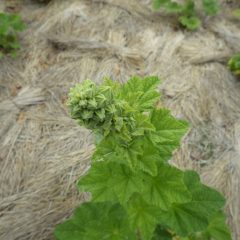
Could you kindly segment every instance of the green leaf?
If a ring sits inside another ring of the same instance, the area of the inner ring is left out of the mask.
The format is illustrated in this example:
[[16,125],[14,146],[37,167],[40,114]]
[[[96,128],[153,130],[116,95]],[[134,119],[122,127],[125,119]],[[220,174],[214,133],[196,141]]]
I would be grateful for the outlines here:
[[156,11],[157,10],[163,6],[170,1],[168,0],[153,0],[153,7]]
[[81,221],[79,224],[72,222],[74,221],[69,220],[67,221],[66,221],[62,224],[57,226],[55,230],[54,234],[57,240],[75,240],[84,239],[84,227],[81,226]]
[[231,240],[231,234],[229,228],[226,224],[226,218],[223,212],[218,212],[211,217],[209,226],[208,227],[205,235],[209,237],[209,239],[220,240]]
[[216,213],[223,208],[225,201],[221,194],[215,190],[201,184],[199,177],[195,172],[191,171],[187,171],[184,175],[184,181],[189,191],[192,195],[192,199],[186,203],[174,203],[169,211],[162,212],[160,218],[160,222],[166,224],[175,232],[181,236],[188,236],[193,233],[203,231],[207,229],[209,223],[209,219]]
[[153,77],[147,77],[143,79],[140,78],[136,76],[131,78],[128,82],[123,85],[121,90],[120,97],[120,98],[124,100],[136,111],[142,112],[147,111],[153,109],[154,106],[159,99],[160,95],[156,90],[156,88],[159,84],[161,80],[157,77],[151,76]]
[[219,9],[219,5],[217,0],[202,0],[203,8],[206,13],[206,14],[210,15],[214,15],[218,13]]
[[9,15],[9,22],[14,30],[19,31],[23,31],[25,29],[25,25],[22,21],[20,16],[16,15]]
[[114,174],[112,170],[112,166],[102,162],[98,162],[100,163],[96,163],[92,164],[91,168],[87,175],[81,178],[79,182],[78,181],[78,186],[80,191],[87,191],[92,193],[92,201],[98,202],[107,201],[107,200],[116,202],[117,199],[112,188],[110,181],[114,176]]
[[128,166],[132,169],[135,169],[138,165],[138,156],[143,154],[143,150],[142,148],[144,143],[143,138],[139,137],[135,138],[129,145],[125,145],[125,146],[120,142],[118,142],[116,137],[113,134],[112,136],[106,137],[99,143],[98,147],[93,156],[93,160],[96,161],[104,161],[122,163]]
[[163,161],[166,161],[170,159],[172,155],[173,150],[174,150],[180,145],[180,141],[182,137],[186,132],[188,128],[188,126],[187,122],[180,120],[175,119],[170,113],[170,111],[165,109],[160,109],[158,110],[154,110],[152,113],[151,118],[151,122],[154,126],[156,130],[155,132],[150,133],[151,140],[155,143],[156,146],[159,150],[160,154],[159,158]]
[[155,230],[154,234],[151,240],[172,240],[173,238],[172,239],[172,234],[162,227],[163,226],[158,225]]
[[69,220],[64,223],[57,226],[55,232],[55,237],[59,240],[94,240],[98,239],[111,240],[124,240],[122,239],[136,240],[134,232],[129,229],[129,224],[126,213],[122,207],[118,204],[112,204],[107,202],[105,203],[85,203],[80,206],[75,212],[73,217]]
[[193,207],[187,205],[183,205],[173,204],[171,210],[169,211],[163,212],[161,215],[160,223],[165,224],[175,232],[181,236],[187,236],[195,232],[202,231],[206,229],[208,225],[208,220],[202,213],[198,213],[198,210],[193,208]]
[[170,13],[181,13],[183,10],[182,4],[181,6],[179,3],[170,1],[171,2],[166,3],[165,5],[166,11],[168,11]]
[[198,210],[201,210],[201,212],[204,212],[204,216],[210,216],[220,209],[224,208],[225,200],[223,196],[223,195],[214,189],[207,186],[201,183],[199,176],[196,172],[192,171],[188,171],[184,172],[184,181],[192,195],[192,199],[191,204],[195,204],[198,206]]
[[152,176],[146,177],[146,183],[143,190],[143,199],[148,203],[159,207],[162,209],[166,210],[170,208],[172,203],[183,203],[187,202],[192,198],[184,182],[184,175],[182,171],[174,167],[164,163],[159,162],[157,163],[158,169],[158,176]]
[[138,234],[140,235],[140,239],[149,240],[152,236],[157,224],[158,218],[160,213],[159,209],[155,206],[148,205],[139,194],[135,194],[132,198],[128,203],[127,210],[131,227],[133,228],[131,229],[138,229]]
[[99,144],[93,156],[93,162],[102,161],[115,162],[124,164],[129,167],[134,171],[142,170],[154,176],[157,174],[157,167],[156,162],[161,161],[161,159],[159,151],[147,137],[144,142],[142,137],[134,140],[130,145],[132,147],[128,148],[120,145],[112,135],[103,139]]
[[122,149],[118,150],[118,148],[122,148],[118,145],[120,144],[116,138],[114,137],[116,136],[108,136],[103,138],[102,138],[100,142],[99,141],[96,150],[93,155],[92,158],[94,162],[99,161],[113,161],[122,162],[123,160],[122,155],[117,154],[122,151],[120,150]]
[[93,156],[93,161],[95,162],[100,161],[115,162],[119,163],[124,164],[129,167],[136,172],[139,170],[141,170],[155,176],[157,175],[157,162],[163,161],[160,155],[160,152],[147,137],[144,142],[143,138],[138,138],[131,142],[129,149],[127,146],[121,146],[119,142],[118,144],[113,136],[104,138],[99,144],[98,147]]
[[117,169],[116,164],[112,164],[114,165],[112,166],[116,168],[115,170],[114,177],[110,180],[112,188],[114,189],[116,195],[117,195],[119,200],[122,205],[124,205],[134,193],[137,193],[142,192],[142,189],[144,185],[144,174],[140,172],[136,173],[132,171],[131,170],[131,169],[124,165],[119,165]]
[[81,190],[88,191],[92,193],[93,201],[97,202],[106,201],[115,201],[119,200],[121,204],[126,203],[131,196],[135,193],[142,191],[144,184],[144,174],[140,172],[138,173],[133,172],[132,170],[125,165],[111,162],[98,162],[93,164],[88,174],[80,180],[78,184]]
[[180,24],[190,30],[194,31],[195,30],[201,25],[201,22],[198,17],[193,16],[187,17],[189,16],[182,16],[179,18],[179,22],[182,23]]
[[157,162],[160,161],[159,152],[158,150],[149,139],[146,138],[142,147],[143,153],[143,154],[138,156],[137,160],[137,164],[136,169],[140,169],[148,173],[153,176],[155,176],[159,173],[158,172]]
[[135,128],[132,133],[133,136],[138,136],[145,135],[143,134],[147,131],[155,131],[155,128],[151,123],[149,119],[149,116],[148,116],[141,114],[135,114],[135,118],[136,124]]

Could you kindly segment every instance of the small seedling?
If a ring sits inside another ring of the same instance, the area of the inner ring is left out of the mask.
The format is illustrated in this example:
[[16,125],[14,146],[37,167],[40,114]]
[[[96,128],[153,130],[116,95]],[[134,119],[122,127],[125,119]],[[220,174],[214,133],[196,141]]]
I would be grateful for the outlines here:
[[235,55],[229,60],[228,65],[229,68],[235,75],[240,76],[240,54],[237,54]]
[[[194,1],[192,0],[187,0],[182,4],[175,2],[177,1],[169,0],[153,0],[153,5],[154,9],[158,10],[159,9],[164,9],[166,12],[171,13],[177,14],[179,23],[184,27],[190,30],[195,30],[201,25],[201,21],[196,10]],[[218,13],[219,9],[219,7],[218,0],[202,0],[202,6],[203,10],[206,15],[214,15]]]
[[25,25],[22,21],[20,17],[21,16],[11,14],[1,13],[0,14],[0,57],[4,55],[5,54],[9,54],[14,57],[16,56],[16,52],[20,47],[19,39],[18,36],[18,32],[22,31],[25,29]]

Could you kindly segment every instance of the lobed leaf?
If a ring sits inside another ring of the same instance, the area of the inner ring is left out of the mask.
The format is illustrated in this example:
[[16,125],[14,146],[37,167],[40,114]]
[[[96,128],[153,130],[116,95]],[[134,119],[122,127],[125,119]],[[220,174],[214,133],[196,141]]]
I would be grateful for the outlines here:
[[158,172],[157,162],[161,161],[160,157],[159,156],[160,154],[158,150],[148,138],[147,137],[142,146],[142,149],[143,153],[137,157],[135,169],[136,170],[140,169],[141,170],[153,176],[155,176],[159,173]]
[[124,165],[113,162],[110,163],[106,162],[98,162],[93,164],[88,174],[81,179],[78,184],[80,190],[88,191],[92,193],[92,201],[97,202],[107,201],[111,201],[115,202],[118,201],[122,204],[126,203],[133,194],[142,192],[144,185],[144,177],[145,179],[144,173],[134,173],[131,169]]
[[157,224],[159,215],[161,211],[156,206],[152,206],[146,203],[143,199],[139,194],[135,194],[129,202],[128,201],[127,207],[127,211],[129,219],[130,225],[133,229],[137,229],[140,239],[149,240],[152,238],[155,229]]
[[96,202],[111,201],[116,202],[117,200],[116,196],[110,183],[110,181],[114,176],[114,174],[112,170],[112,166],[105,163],[99,162],[100,163],[96,163],[92,164],[91,168],[87,175],[81,178],[79,182],[78,181],[78,186],[80,191],[84,191],[91,192],[92,194],[92,201]]
[[142,194],[143,194],[143,199],[149,204],[157,206],[162,209],[165,210],[169,209],[173,203],[185,203],[190,201],[191,195],[185,185],[184,180],[184,175],[182,171],[174,167],[164,163],[158,162],[157,165],[158,169],[157,170],[158,174],[155,176],[146,176],[145,181],[147,182],[144,186]]
[[85,203],[80,206],[75,212],[73,217],[65,222],[57,226],[55,230],[55,237],[59,240],[94,240],[98,239],[111,240],[136,240],[134,232],[129,228],[129,224],[128,219],[126,213],[122,207],[118,204],[113,204],[109,202],[103,203]]
[[188,236],[196,232],[204,231],[209,226],[209,222],[213,215],[223,208],[225,202],[223,196],[215,190],[210,188],[206,186],[201,183],[197,173],[191,171],[187,171],[184,175],[184,181],[188,189],[192,196],[191,200],[185,203],[173,203],[171,209],[168,211],[162,212],[160,218],[160,222],[165,224],[175,232],[181,236]]
[[143,112],[151,110],[159,99],[160,95],[156,90],[156,88],[159,84],[161,80],[157,77],[152,76],[150,77],[146,77],[142,79],[136,76],[135,76],[131,78],[130,78],[128,82],[123,85],[120,94],[120,98],[125,100],[135,111]]
[[159,157],[162,161],[166,161],[170,159],[172,155],[172,152],[180,145],[180,141],[182,137],[186,132],[188,128],[188,125],[186,121],[180,120],[175,119],[170,113],[170,111],[165,109],[157,109],[159,110],[154,110],[151,115],[151,122],[155,128],[155,132],[150,132],[150,137],[153,142],[158,149],[160,154],[159,153]]
[[204,235],[206,238],[207,236],[209,240],[213,239],[216,240],[231,240],[231,234],[229,228],[226,224],[226,216],[222,213],[224,212],[219,211],[219,212],[215,214],[210,218],[210,222]]

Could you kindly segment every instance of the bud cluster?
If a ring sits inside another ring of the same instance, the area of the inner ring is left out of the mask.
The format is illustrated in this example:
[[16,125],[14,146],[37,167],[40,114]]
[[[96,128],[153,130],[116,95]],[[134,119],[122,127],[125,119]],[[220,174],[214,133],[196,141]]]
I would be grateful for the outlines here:
[[77,120],[79,124],[89,129],[94,130],[101,131],[104,135],[108,134],[112,130],[121,131],[123,127],[125,128],[128,123],[132,121],[130,114],[126,114],[126,111],[125,111],[127,103],[123,100],[117,99],[111,86],[107,84],[99,86],[96,86],[96,84],[90,80],[86,80],[82,83],[78,84],[74,87],[70,89],[68,104],[70,108],[72,118]]

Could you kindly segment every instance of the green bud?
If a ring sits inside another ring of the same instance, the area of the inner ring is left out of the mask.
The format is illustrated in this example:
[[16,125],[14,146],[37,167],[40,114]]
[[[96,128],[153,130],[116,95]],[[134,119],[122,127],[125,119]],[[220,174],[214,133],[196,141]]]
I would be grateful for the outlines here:
[[114,104],[112,104],[107,107],[107,111],[111,114],[113,114],[117,112],[117,110]]
[[98,117],[100,120],[101,121],[103,121],[105,118],[105,111],[106,110],[102,109],[95,112],[95,113]]
[[122,117],[117,117],[115,120],[115,127],[117,131],[121,131],[121,130],[123,126],[123,122],[124,124],[123,119]]
[[98,94],[95,99],[97,101],[98,107],[99,108],[100,108],[104,107],[107,100],[107,98],[102,94]]
[[92,99],[88,101],[88,106],[89,108],[94,110],[97,109],[98,104],[96,100],[94,99]]
[[132,115],[130,108],[126,102],[121,100],[116,97],[117,90],[119,86],[115,83],[113,83],[109,80],[102,85],[98,87],[96,84],[89,80],[87,80],[82,83],[77,85],[73,88],[70,89],[68,104],[71,110],[71,114],[74,119],[77,119],[79,124],[84,126],[90,129],[95,131],[102,132],[103,135],[107,135],[110,131],[115,130],[121,132],[124,128],[124,136],[127,136],[126,132],[131,131],[132,124],[132,120],[130,118]]
[[78,103],[78,104],[80,107],[84,107],[87,106],[87,100],[80,100]]
[[93,114],[93,112],[86,110],[85,109],[82,113],[82,118],[84,119],[88,119],[92,118]]

